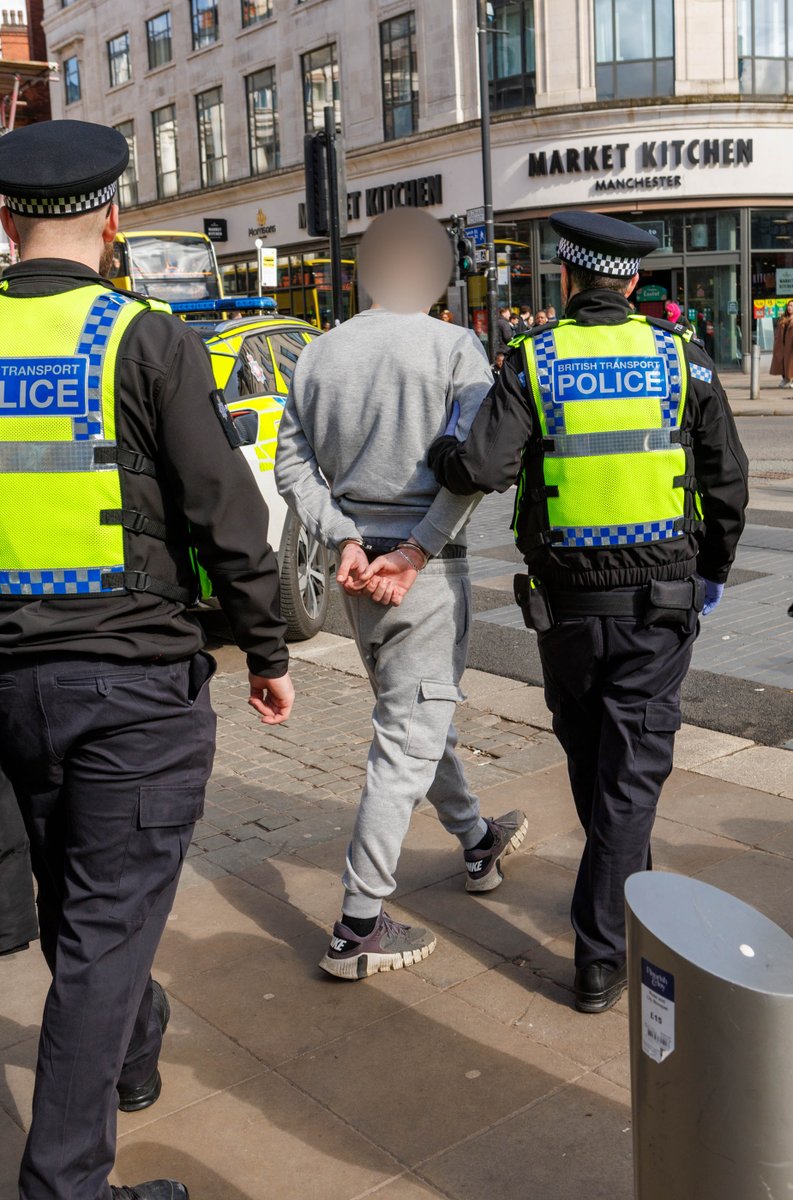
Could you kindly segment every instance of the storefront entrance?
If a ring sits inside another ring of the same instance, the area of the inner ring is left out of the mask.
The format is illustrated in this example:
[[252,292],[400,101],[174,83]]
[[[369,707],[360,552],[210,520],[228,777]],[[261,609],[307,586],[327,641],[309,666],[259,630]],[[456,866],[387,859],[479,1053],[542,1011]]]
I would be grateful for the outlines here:
[[636,296],[636,311],[653,316],[664,317],[664,303],[668,299],[676,302],[718,367],[740,369],[743,351],[740,324],[740,273],[738,261],[726,262],[722,259],[708,262],[704,256],[693,262],[665,263],[662,269],[656,268],[654,256],[647,260],[647,269],[643,268]]

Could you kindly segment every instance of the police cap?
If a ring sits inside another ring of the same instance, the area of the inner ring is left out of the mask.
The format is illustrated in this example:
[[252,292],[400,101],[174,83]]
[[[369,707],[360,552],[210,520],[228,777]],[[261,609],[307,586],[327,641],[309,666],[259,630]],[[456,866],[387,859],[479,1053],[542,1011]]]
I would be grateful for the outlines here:
[[73,120],[55,120],[34,124],[14,131],[0,139],[0,190],[11,212],[33,217],[71,216],[97,209],[113,201],[118,180],[129,162],[129,150],[125,137],[116,130],[103,125]]
[[553,228],[560,236],[556,254],[559,261],[607,276],[630,278],[639,271],[641,258],[659,247],[659,241],[650,233],[627,222],[593,212],[572,210],[552,214],[549,219]]

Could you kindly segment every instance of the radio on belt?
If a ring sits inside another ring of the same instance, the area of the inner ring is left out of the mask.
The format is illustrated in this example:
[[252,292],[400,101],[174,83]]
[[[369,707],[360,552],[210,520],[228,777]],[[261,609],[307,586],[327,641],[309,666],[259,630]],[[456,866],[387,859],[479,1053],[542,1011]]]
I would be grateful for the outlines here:
[[650,355],[645,357],[604,357],[560,360],[553,361],[553,399],[559,403],[611,398],[617,400],[648,398],[664,399],[668,394],[667,366],[663,357]]

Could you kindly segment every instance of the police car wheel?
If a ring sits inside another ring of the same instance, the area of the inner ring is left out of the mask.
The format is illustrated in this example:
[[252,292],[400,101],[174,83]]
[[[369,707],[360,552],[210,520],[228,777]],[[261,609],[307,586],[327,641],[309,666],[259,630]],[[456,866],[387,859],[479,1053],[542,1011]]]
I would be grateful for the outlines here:
[[314,540],[299,520],[291,514],[284,531],[282,562],[280,576],[282,613],[287,625],[287,637],[294,641],[304,640],[314,636],[322,629],[327,612],[330,582],[330,561],[327,549]]

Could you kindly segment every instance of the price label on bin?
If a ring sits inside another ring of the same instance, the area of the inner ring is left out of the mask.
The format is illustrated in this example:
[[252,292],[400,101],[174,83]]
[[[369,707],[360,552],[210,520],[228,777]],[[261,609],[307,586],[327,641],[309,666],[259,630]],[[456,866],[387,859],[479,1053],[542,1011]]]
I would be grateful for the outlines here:
[[674,976],[642,958],[641,963],[641,998],[642,1044],[643,1052],[656,1062],[662,1062],[675,1050],[675,1001]]

